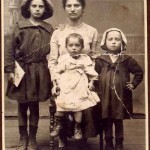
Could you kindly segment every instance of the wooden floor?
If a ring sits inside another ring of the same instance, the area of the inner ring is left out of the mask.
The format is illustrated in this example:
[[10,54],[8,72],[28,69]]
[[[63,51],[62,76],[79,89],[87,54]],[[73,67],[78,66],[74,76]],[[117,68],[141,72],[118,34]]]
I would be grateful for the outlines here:
[[[126,150],[149,150],[147,149],[146,149],[145,136],[145,120],[143,119],[136,119],[132,120],[125,120],[124,123],[124,132],[125,134],[124,139],[125,137],[124,144],[124,149]],[[5,120],[5,150],[15,150],[19,139],[18,128],[18,123],[16,118],[12,118],[8,117]],[[49,119],[45,119],[41,118],[39,124],[39,128],[37,136],[38,148],[40,150],[49,150]],[[97,138],[92,138],[88,139],[88,145],[82,145],[84,148],[85,150],[99,150],[99,146],[98,143],[99,137],[95,137]],[[70,140],[69,138],[68,146],[68,150],[77,150],[77,146],[78,144],[80,145],[82,144],[72,139]],[[57,150],[58,145],[58,141],[56,138],[55,140],[55,149]],[[79,149],[83,149],[83,148],[79,148]]]

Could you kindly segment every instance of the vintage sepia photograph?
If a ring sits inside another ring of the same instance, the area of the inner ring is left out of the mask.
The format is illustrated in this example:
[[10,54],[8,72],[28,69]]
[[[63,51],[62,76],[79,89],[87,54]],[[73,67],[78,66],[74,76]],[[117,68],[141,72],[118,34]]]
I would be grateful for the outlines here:
[[3,150],[149,150],[148,107],[148,67],[147,32],[147,0],[1,0],[1,18],[2,68],[2,136]]

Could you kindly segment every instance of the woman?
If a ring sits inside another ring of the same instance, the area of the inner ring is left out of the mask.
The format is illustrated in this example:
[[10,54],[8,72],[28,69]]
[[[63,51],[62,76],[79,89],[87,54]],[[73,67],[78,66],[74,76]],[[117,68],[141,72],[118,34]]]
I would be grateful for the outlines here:
[[[67,20],[66,24],[54,31],[53,35],[52,35],[50,44],[51,46],[51,51],[49,59],[49,68],[51,73],[51,77],[53,82],[53,85],[56,86],[56,83],[54,79],[55,74],[53,70],[57,64],[59,56],[61,56],[67,53],[68,53],[65,46],[65,40],[68,35],[72,33],[77,33],[81,35],[83,37],[84,41],[84,46],[83,53],[88,54],[93,60],[98,54],[99,56],[98,45],[98,41],[99,43],[98,37],[98,33],[96,29],[82,22],[82,17],[84,12],[85,6],[86,5],[85,0],[63,0],[62,3],[63,3],[63,7],[66,13],[67,19]],[[83,131],[84,138],[87,138],[92,137],[96,135],[95,127],[92,114],[92,108],[91,108],[83,111]],[[64,146],[60,144],[59,147],[60,147]],[[84,125],[85,123],[86,125],[85,127]]]

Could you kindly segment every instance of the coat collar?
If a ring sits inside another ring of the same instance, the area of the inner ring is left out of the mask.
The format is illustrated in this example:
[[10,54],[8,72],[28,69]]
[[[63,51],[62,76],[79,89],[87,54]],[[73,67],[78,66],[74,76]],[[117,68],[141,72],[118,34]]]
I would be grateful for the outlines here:
[[[114,61],[114,65],[116,63],[122,62],[132,57],[128,56],[129,55],[120,55],[118,59],[117,59],[115,63]],[[113,63],[112,62],[109,55],[108,54],[104,54],[100,56],[99,59],[101,59],[109,63]]]
[[[19,28],[24,28],[33,27],[37,27],[31,23],[27,18],[26,20],[20,21],[18,22]],[[49,24],[43,21],[40,25],[37,25],[43,28],[50,33],[52,32],[52,26]]]

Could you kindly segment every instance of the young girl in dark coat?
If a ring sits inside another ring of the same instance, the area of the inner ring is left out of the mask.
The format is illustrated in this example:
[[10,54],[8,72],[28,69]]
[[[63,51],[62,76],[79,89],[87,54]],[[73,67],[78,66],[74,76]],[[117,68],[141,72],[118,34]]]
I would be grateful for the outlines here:
[[[105,31],[101,42],[101,48],[106,51],[108,52],[96,59],[96,64],[95,68],[99,75],[99,87],[98,91],[101,96],[102,96],[101,101],[102,99],[102,116],[106,143],[105,150],[114,150],[113,141],[113,123],[115,126],[115,139],[116,141],[115,150],[123,150],[123,141],[124,137],[123,130],[123,119],[132,118],[133,109],[132,98],[132,90],[136,88],[142,80],[143,78],[143,73],[142,69],[138,64],[133,58],[129,56],[124,54],[125,49],[126,51],[127,40],[125,36],[121,30],[114,28],[112,28]],[[132,82],[130,79],[130,74],[134,75]]]
[[[39,115],[39,102],[46,101],[49,97],[51,89],[50,76],[46,57],[48,53],[49,55],[50,50],[49,43],[53,30],[51,25],[42,20],[49,18],[53,15],[53,6],[50,0],[23,0],[21,7],[21,13],[24,18],[27,18],[22,21],[17,22],[12,35],[10,49],[6,50],[5,61],[5,68],[4,66],[5,71],[8,75],[8,86],[6,95],[11,99],[18,101],[18,122],[19,126],[20,140],[19,144],[17,148],[19,150],[26,150],[24,149],[33,150],[37,150],[36,135],[38,127]],[[17,61],[25,73],[18,87],[14,86],[14,82],[15,76],[14,78],[15,61]],[[29,119],[29,136],[27,131],[28,127],[27,121],[28,122],[27,112],[28,108],[30,112]]]

